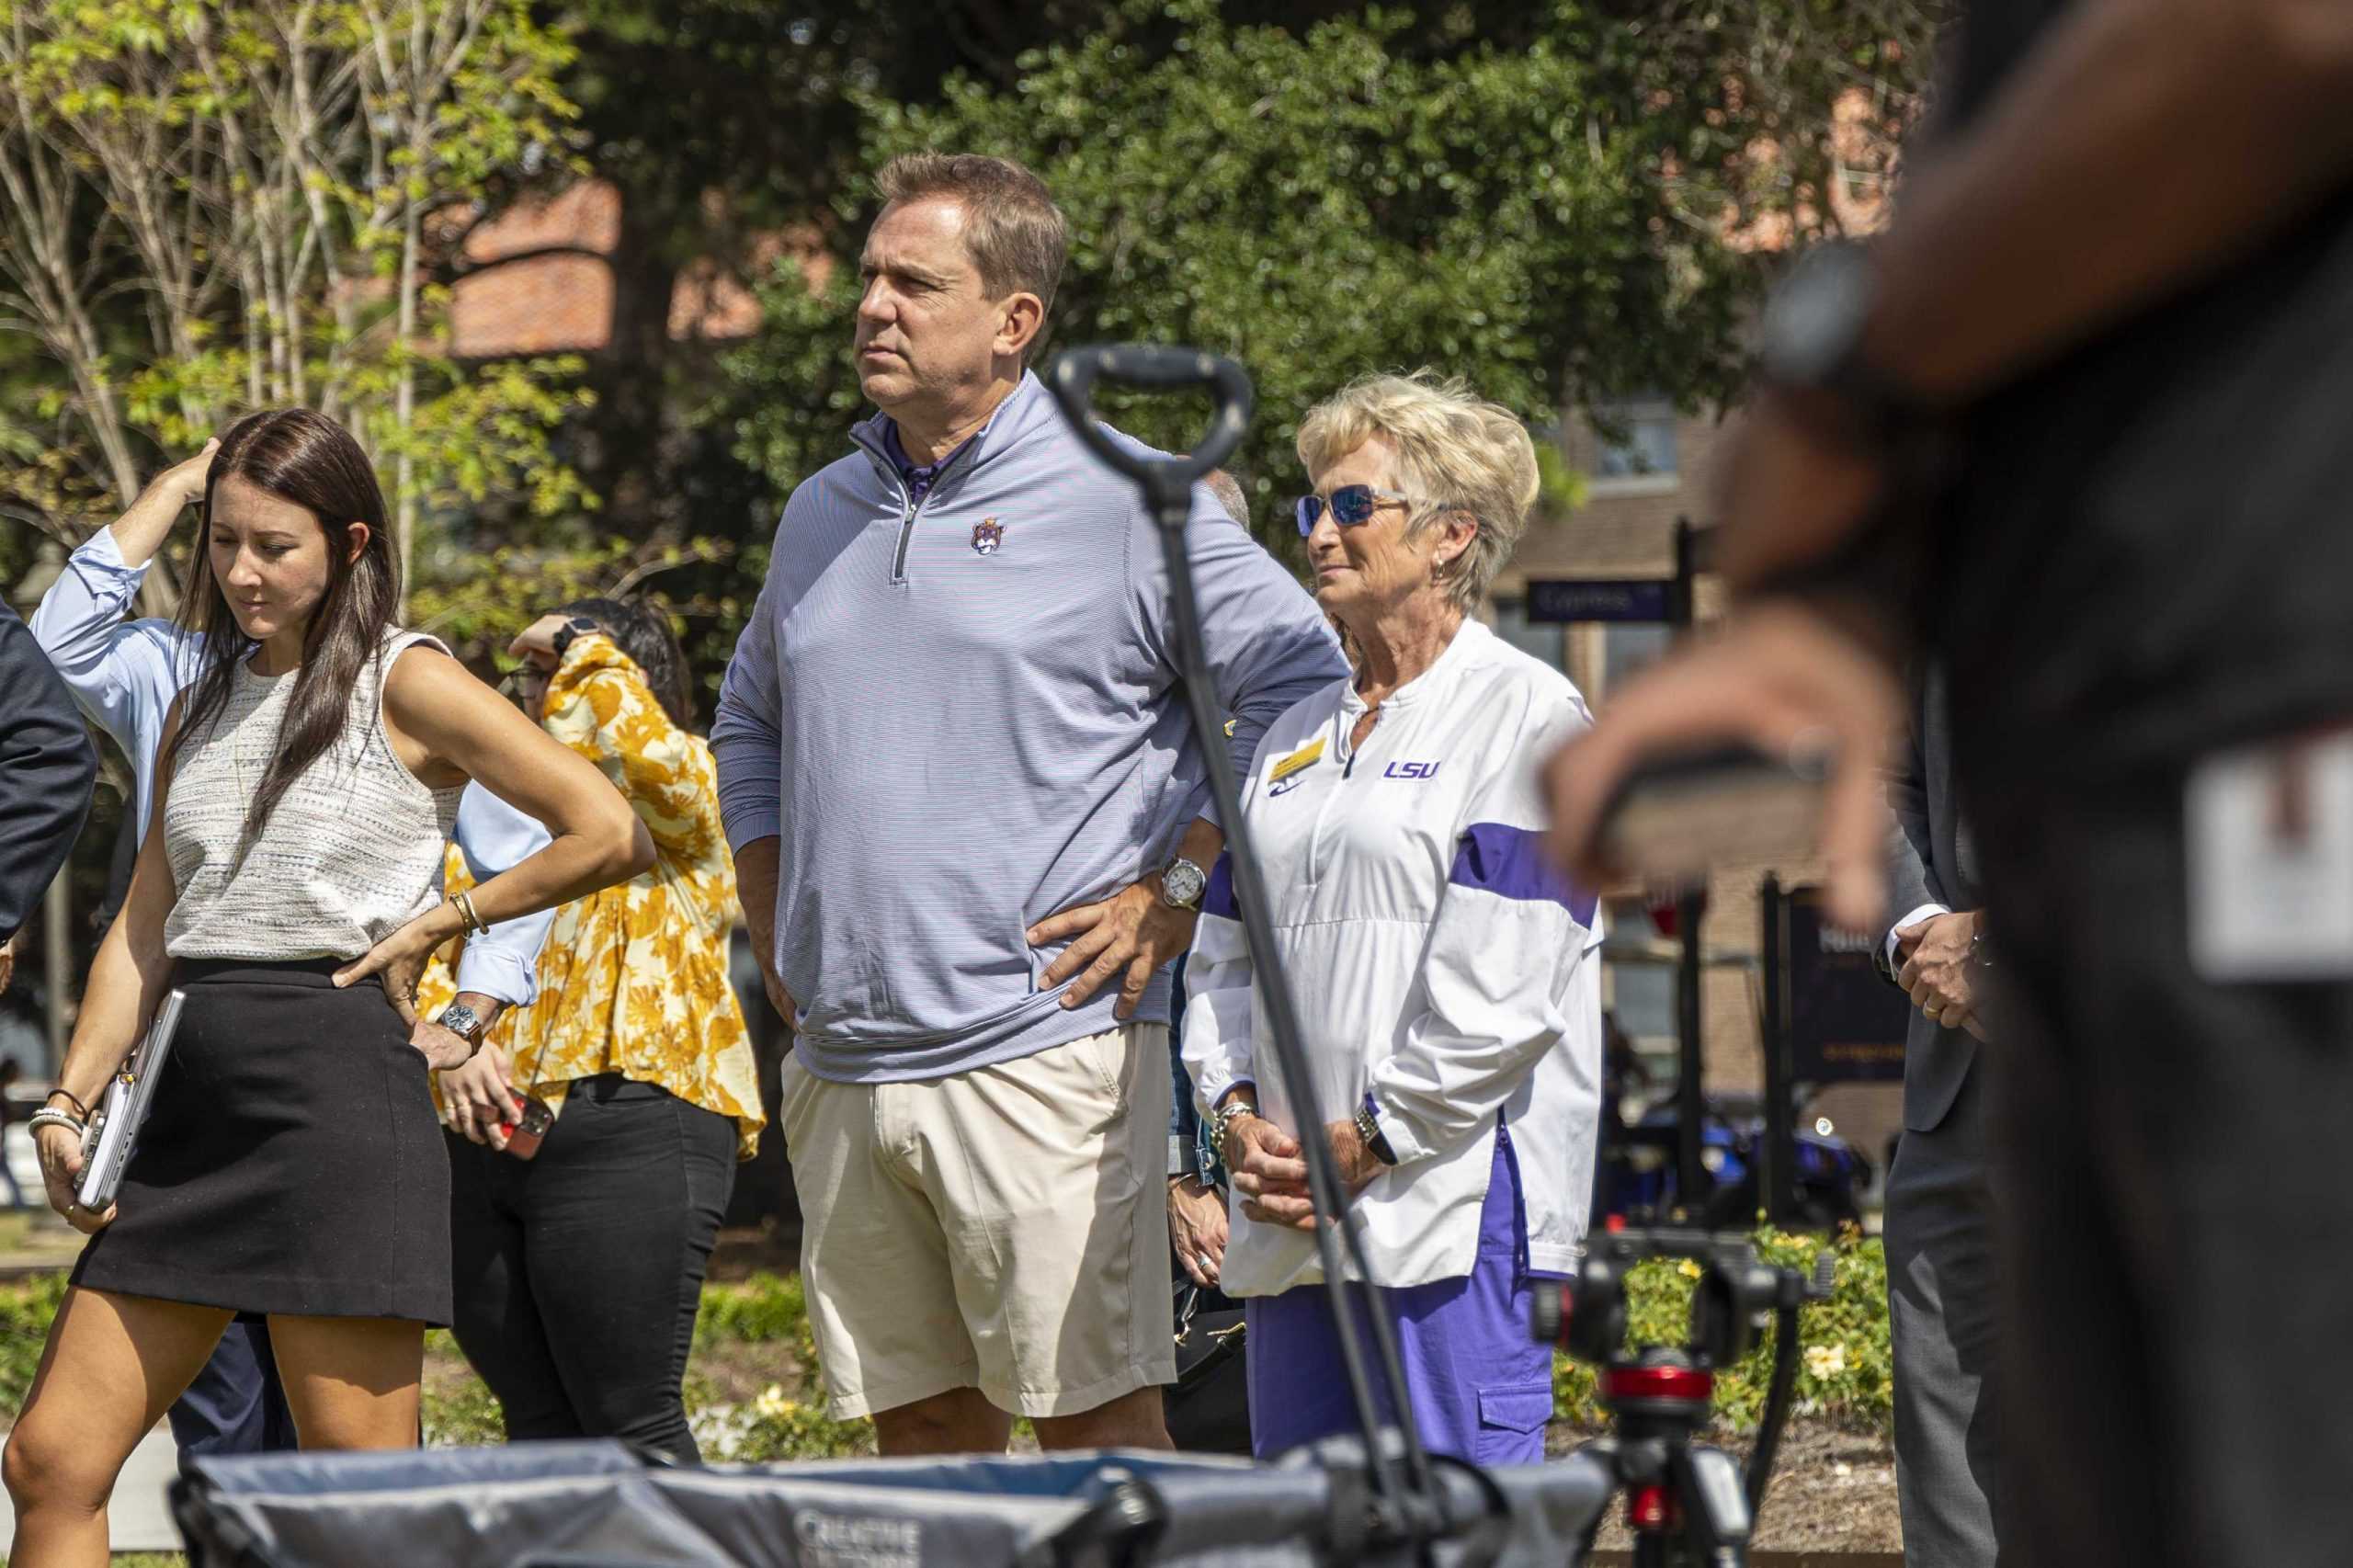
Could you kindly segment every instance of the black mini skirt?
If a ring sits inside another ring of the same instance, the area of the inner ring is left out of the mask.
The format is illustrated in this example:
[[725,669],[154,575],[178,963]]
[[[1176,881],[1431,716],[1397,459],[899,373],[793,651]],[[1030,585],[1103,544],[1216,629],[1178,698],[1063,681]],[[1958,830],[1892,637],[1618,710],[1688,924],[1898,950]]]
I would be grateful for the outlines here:
[[72,1275],[76,1286],[250,1312],[402,1319],[446,1326],[451,1316],[449,1163],[428,1089],[426,1064],[374,977],[338,991],[329,978],[347,960],[182,960],[170,982],[187,994],[173,1047],[120,1188],[115,1222],[88,1242]]

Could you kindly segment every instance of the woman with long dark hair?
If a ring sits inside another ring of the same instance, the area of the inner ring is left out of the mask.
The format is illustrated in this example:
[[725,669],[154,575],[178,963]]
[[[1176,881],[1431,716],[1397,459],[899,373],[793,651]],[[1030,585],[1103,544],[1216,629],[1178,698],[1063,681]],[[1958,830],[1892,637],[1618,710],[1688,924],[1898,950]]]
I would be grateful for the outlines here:
[[[640,600],[577,599],[541,618],[515,640],[526,708],[552,736],[612,778],[651,833],[657,856],[652,869],[560,908],[541,959],[540,1000],[502,1017],[475,1060],[439,1079],[449,1127],[456,1338],[501,1403],[511,1439],[619,1436],[689,1463],[698,1457],[681,1393],[704,1273],[740,1160],[753,1155],[763,1121],[754,1052],[728,974],[727,939],[738,910],[734,872],[719,812],[714,758],[692,722],[687,666],[665,618]],[[529,1098],[554,1114],[541,1140],[509,1148]]]
[[[107,1561],[106,1503],[121,1463],[201,1366],[234,1312],[265,1312],[304,1448],[401,1448],[415,1442],[424,1326],[450,1319],[447,1169],[426,1080],[437,1062],[409,1042],[418,975],[429,953],[456,933],[546,908],[631,876],[652,861],[646,833],[597,770],[532,726],[428,637],[394,627],[400,577],[378,481],[357,441],[323,415],[297,409],[249,415],[225,433],[205,480],[201,542],[183,610],[205,664],[165,722],[153,814],[126,902],[96,959],[54,1106],[34,1119],[51,1204],[90,1235],[5,1455],[18,1554],[49,1566]],[[187,994],[170,1059],[115,1206],[93,1215],[74,1203],[86,1111],[170,989]],[[469,778],[545,823],[552,843],[458,902],[440,897],[442,850]]]

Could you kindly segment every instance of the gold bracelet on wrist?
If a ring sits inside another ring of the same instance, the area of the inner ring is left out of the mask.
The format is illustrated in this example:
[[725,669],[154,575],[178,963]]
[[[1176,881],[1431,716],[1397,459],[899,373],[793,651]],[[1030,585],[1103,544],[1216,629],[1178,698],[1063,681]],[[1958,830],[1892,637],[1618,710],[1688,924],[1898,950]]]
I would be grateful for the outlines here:
[[480,917],[474,907],[470,892],[461,892],[453,895],[450,900],[460,918],[465,931],[469,933],[486,933],[489,928],[488,923]]

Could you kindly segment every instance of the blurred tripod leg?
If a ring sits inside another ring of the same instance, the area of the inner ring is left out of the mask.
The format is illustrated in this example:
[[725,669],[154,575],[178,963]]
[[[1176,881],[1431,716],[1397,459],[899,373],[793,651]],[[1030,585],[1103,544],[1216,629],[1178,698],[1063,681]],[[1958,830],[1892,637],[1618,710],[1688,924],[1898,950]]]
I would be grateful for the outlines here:
[[1730,1455],[1714,1448],[1694,1445],[1676,1448],[1669,1455],[1669,1475],[1680,1510],[1686,1540],[1698,1550],[1692,1560],[1710,1568],[1745,1568],[1754,1525],[1739,1468]]

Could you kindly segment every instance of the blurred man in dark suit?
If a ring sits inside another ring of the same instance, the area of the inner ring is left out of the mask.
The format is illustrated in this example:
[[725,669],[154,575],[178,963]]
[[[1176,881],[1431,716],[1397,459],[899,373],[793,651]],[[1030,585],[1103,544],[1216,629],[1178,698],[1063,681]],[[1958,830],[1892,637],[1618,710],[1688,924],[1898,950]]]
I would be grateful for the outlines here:
[[1994,1374],[1998,1347],[1994,1199],[1984,1128],[1984,1074],[1977,1070],[1991,961],[1975,852],[1960,809],[1943,676],[1931,667],[1919,681],[1910,735],[1889,772],[1891,921],[1877,955],[1884,977],[1904,989],[1914,1006],[1905,1049],[1903,1134],[1888,1177],[1883,1226],[1894,1372],[1898,1489],[1907,1568],[1992,1568],[1997,1561],[1995,1464],[2001,1410]]
[[0,606],[0,942],[7,942],[27,921],[72,848],[88,807],[97,760],[85,728],[67,691],[25,625],[13,611]]

